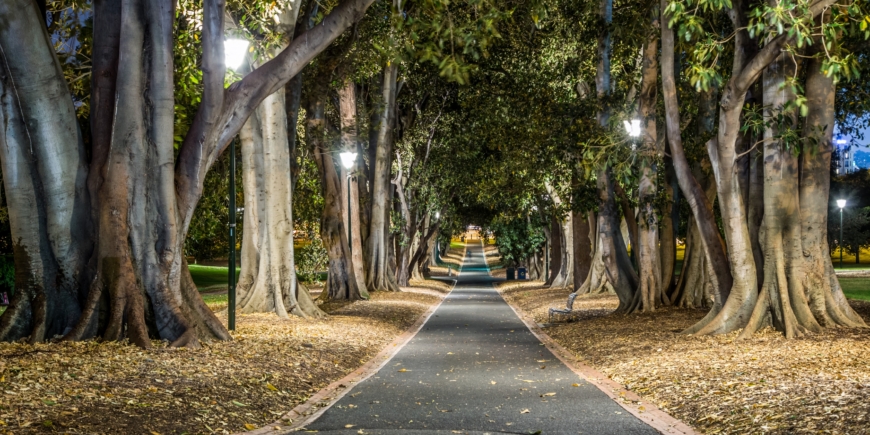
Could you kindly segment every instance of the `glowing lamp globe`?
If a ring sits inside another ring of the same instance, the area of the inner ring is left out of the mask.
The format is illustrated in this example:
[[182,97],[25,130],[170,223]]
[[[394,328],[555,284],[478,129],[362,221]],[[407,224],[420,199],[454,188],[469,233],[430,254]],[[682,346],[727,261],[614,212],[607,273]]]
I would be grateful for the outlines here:
[[354,165],[355,161],[357,157],[357,153],[348,152],[344,152],[340,154],[343,167],[348,170],[352,169]]
[[225,63],[226,67],[233,70],[237,70],[244,62],[250,44],[248,41],[240,39],[228,39],[224,41],[225,57]]

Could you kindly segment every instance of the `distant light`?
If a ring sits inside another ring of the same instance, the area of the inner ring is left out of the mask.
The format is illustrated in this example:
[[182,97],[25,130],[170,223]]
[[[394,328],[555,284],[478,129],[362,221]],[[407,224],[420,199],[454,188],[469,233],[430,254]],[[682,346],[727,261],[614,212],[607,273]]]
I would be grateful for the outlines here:
[[440,219],[440,212],[437,212],[436,210],[435,217],[436,221],[438,219]]
[[248,41],[240,39],[228,39],[224,41],[225,49],[225,63],[226,67],[233,70],[237,70],[244,62],[250,44]]
[[634,119],[629,122],[628,120],[623,121],[626,132],[632,137],[639,137],[641,134],[641,121],[637,119]]
[[355,161],[357,157],[357,153],[347,152],[342,152],[340,156],[342,163],[345,169],[349,170],[353,168]]
[[846,205],[846,200],[842,199],[836,201],[839,208],[843,209]]
[[841,137],[837,139],[836,140],[835,142],[840,145],[843,145],[848,144],[848,140],[845,139]]

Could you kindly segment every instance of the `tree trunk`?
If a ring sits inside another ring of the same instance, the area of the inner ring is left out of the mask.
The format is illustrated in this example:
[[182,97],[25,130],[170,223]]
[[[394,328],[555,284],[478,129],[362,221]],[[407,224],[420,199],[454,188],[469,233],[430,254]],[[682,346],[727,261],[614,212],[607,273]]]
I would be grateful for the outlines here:
[[597,218],[597,230],[595,246],[593,253],[592,267],[586,280],[580,288],[574,291],[579,294],[612,292],[616,293],[620,301],[618,311],[623,312],[628,309],[638,285],[638,278],[632,267],[618,223],[615,196],[610,178],[609,171],[601,171],[598,175],[599,207]]
[[[21,255],[21,273],[29,273],[29,258],[43,258],[50,244],[69,243],[69,248],[54,255],[60,275],[76,272],[76,292],[87,289],[79,318],[65,338],[82,339],[98,336],[110,340],[126,338],[145,348],[152,336],[170,341],[173,346],[198,346],[201,339],[231,339],[230,335],[202,300],[193,283],[183,257],[183,245],[191,218],[202,192],[205,175],[260,102],[280,89],[343,31],[361,17],[373,0],[346,0],[306,34],[305,42],[295,41],[272,60],[228,88],[224,89],[223,40],[224,4],[217,0],[205,0],[202,18],[202,67],[204,90],[200,107],[176,158],[174,147],[173,35],[175,22],[174,1],[95,1],[91,118],[94,132],[90,167],[84,169],[85,154],[75,128],[75,117],[61,73],[48,36],[32,2],[17,0],[0,5],[0,47],[3,53],[18,53],[5,66],[16,87],[18,111],[29,130],[31,152],[48,154],[31,167],[52,166],[45,173],[28,172],[40,185],[32,188],[48,198],[43,202],[37,194],[30,195],[46,210],[44,224],[32,217],[14,238],[38,247],[39,240],[51,241],[42,250]],[[10,307],[0,322],[0,334],[5,338],[29,333],[35,341],[69,329],[71,306],[66,296],[56,296],[44,288],[30,291],[34,303],[21,300],[22,308]],[[34,113],[55,132],[43,137]],[[47,100],[31,99],[26,95],[36,89]],[[34,244],[21,238],[27,234],[39,234]],[[39,274],[56,274],[52,268],[41,267]],[[41,302],[39,293],[53,300]],[[66,191],[54,191],[56,184]],[[52,281],[65,286],[61,278]],[[86,220],[90,209],[92,223]]]
[[241,261],[242,266],[237,288],[239,293],[238,308],[242,313],[265,312],[275,312],[278,316],[286,318],[289,313],[305,317],[324,315],[311,298],[306,289],[300,287],[295,271],[293,232],[291,162],[288,134],[295,134],[295,130],[288,129],[284,92],[280,91],[266,98],[241,130],[243,183],[245,193],[244,228]]
[[[656,304],[660,304],[662,295],[661,268],[659,253],[659,227],[655,203],[658,189],[656,184],[658,167],[657,162],[664,153],[658,142],[656,111],[658,67],[657,61],[658,51],[658,38],[653,34],[645,45],[642,72],[642,81],[639,110],[641,119],[645,124],[643,143],[639,151],[641,155],[639,190],[639,216],[637,224],[637,245],[631,246],[638,264],[639,287],[627,312],[654,311]],[[652,27],[658,27],[658,15],[656,12]]]
[[329,258],[326,284],[321,298],[333,300],[356,300],[361,298],[359,282],[353,270],[344,218],[342,211],[342,181],[326,137],[327,122],[324,109],[326,94],[325,84],[319,81],[317,87],[309,91],[306,113],[307,119],[306,136],[320,175],[322,194],[324,205],[321,220],[321,236]]
[[[787,338],[799,336],[811,331],[820,331],[823,326],[839,326],[854,327],[865,326],[863,320],[851,309],[840,288],[826,246],[827,212],[834,115],[834,81],[822,72],[822,59],[815,57],[809,60],[806,93],[809,110],[805,120],[804,135],[817,138],[817,150],[804,150],[799,158],[773,137],[778,133],[775,125],[765,132],[764,163],[764,215],[763,219],[764,279],[755,309],[740,337],[747,337],[764,326],[771,325],[784,332]],[[764,99],[766,107],[780,108],[795,97],[788,87],[783,85],[786,78],[796,74],[790,57],[783,55],[770,64],[764,74]],[[786,115],[795,121],[797,116]],[[775,112],[766,116],[777,116]],[[823,43],[817,38],[816,44]]]
[[[293,199],[293,177],[295,161],[295,124],[288,123],[288,112],[294,122],[298,111],[298,100],[293,111],[287,107],[286,90],[282,89],[266,98],[248,120],[240,132],[242,148],[243,183],[245,195],[244,227],[241,257],[241,271],[237,288],[239,295],[237,308],[243,313],[264,312],[275,312],[278,316],[286,318],[288,313],[304,317],[325,315],[315,304],[307,290],[299,284],[296,274],[293,234],[294,226],[292,209]],[[301,1],[296,0],[280,15],[282,32],[288,40],[293,33]]]
[[371,219],[366,256],[366,286],[371,291],[399,291],[398,285],[389,266],[388,258],[390,209],[388,198],[390,187],[390,178],[392,151],[396,81],[398,67],[396,63],[392,63],[383,69],[382,106],[379,112],[381,116],[378,121],[377,140],[375,145],[370,142],[370,147],[374,145],[376,150],[374,163],[370,163],[374,168],[371,178],[372,186]]
[[[673,302],[676,306],[684,308],[700,308],[709,306],[709,301],[715,292],[713,279],[715,275],[711,275],[711,266],[704,247],[704,243],[697,223],[693,216],[688,225],[685,251],[681,273],[672,297]],[[704,193],[703,197],[707,204],[713,204],[716,194],[715,180],[706,172],[709,168],[709,162],[703,160],[700,164],[696,165],[691,174],[699,183]]]
[[[560,259],[558,269],[554,269],[554,278],[550,285],[554,288],[566,288],[574,284],[574,251],[573,232],[572,213],[569,211],[563,220],[556,219],[558,228],[559,248],[558,254]],[[557,211],[569,204],[564,204],[557,192],[553,189],[551,185],[547,184],[547,190],[554,203],[554,207]]]
[[573,288],[579,289],[588,276],[591,265],[592,242],[590,237],[591,233],[590,228],[589,214],[584,212],[572,212],[572,226],[574,257]]
[[549,233],[549,263],[548,278],[545,285],[550,286],[555,282],[561,269],[562,253],[562,242],[563,238],[561,234],[561,226],[559,221],[554,215],[551,219],[551,223]]
[[[341,184],[343,193],[342,208],[342,214],[351,221],[346,223],[350,231],[349,236],[352,246],[350,259],[354,274],[357,280],[360,296],[364,299],[368,299],[369,295],[365,285],[365,269],[363,260],[362,239],[361,232],[362,224],[359,211],[360,203],[360,189],[358,185],[358,179],[356,175],[364,172],[364,167],[358,164],[355,173],[349,174],[342,165],[340,173],[341,179],[346,181]],[[346,79],[344,85],[338,90],[339,100],[342,150],[346,152],[358,152],[358,132],[356,112],[356,99],[355,84],[350,80]],[[358,153],[357,164],[361,159],[361,154]],[[347,177],[350,177],[350,184],[348,189]]]
[[85,269],[94,246],[86,180],[85,155],[72,101],[42,19],[34,2],[18,0],[0,4],[0,106],[0,156],[12,236],[15,267],[15,290],[10,306],[0,319],[0,339],[7,341],[26,337],[33,343],[66,333],[76,324],[81,312],[82,294],[93,271]]
[[671,159],[665,156],[666,176],[665,192],[666,196],[665,205],[662,215],[663,219],[660,228],[660,244],[659,248],[661,263],[662,289],[662,302],[666,305],[671,305],[675,302],[671,298],[675,288],[676,241],[679,219],[680,197]]
[[[714,308],[709,315],[686,332],[691,333],[700,331],[719,313],[727,298],[732,285],[732,280],[729,260],[726,255],[725,244],[720,235],[712,209],[712,204],[707,201],[701,186],[692,174],[682,146],[679,113],[674,75],[674,38],[673,31],[668,25],[662,25],[662,73],[663,91],[666,113],[666,125],[676,174],[682,191],[693,212],[708,265],[707,269],[713,272],[714,300]],[[746,306],[738,303],[738,308],[729,308],[736,317],[727,317],[731,324],[745,322]],[[704,271],[703,265],[700,269],[686,267],[684,263],[681,281],[687,280],[689,271],[698,270]],[[716,153],[717,141],[711,141],[712,145],[708,143],[712,161]],[[667,6],[667,0],[662,0],[661,6],[663,11]],[[727,207],[720,201],[720,208]],[[714,330],[704,330],[706,334]],[[725,321],[724,317],[716,321]],[[723,212],[723,219],[727,214]]]

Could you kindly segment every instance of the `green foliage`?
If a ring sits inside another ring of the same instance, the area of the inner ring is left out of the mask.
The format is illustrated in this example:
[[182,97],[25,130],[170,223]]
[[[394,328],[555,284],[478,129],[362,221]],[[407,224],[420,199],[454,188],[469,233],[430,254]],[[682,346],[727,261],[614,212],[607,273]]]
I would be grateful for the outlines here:
[[320,282],[320,276],[319,272],[326,270],[328,259],[327,252],[318,233],[319,229],[315,226],[308,227],[306,242],[294,248],[295,255],[294,257],[299,280],[306,282]]
[[14,257],[11,255],[0,255],[0,293],[7,292],[10,299],[15,289],[15,276]]
[[495,241],[503,260],[508,267],[513,267],[517,266],[541,249],[546,240],[544,233],[540,225],[533,225],[530,219],[518,219],[509,219],[511,220],[498,219],[491,223],[490,227],[495,237]]

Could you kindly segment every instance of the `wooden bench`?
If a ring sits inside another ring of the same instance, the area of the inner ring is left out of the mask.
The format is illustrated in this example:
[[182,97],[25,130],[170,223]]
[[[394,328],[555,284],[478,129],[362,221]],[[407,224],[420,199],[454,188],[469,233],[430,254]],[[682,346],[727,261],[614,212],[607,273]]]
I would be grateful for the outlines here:
[[573,307],[574,301],[577,296],[577,293],[571,293],[568,298],[566,308],[562,309],[558,308],[549,308],[549,323],[552,323],[552,319],[554,314],[563,315],[569,315],[573,313]]

